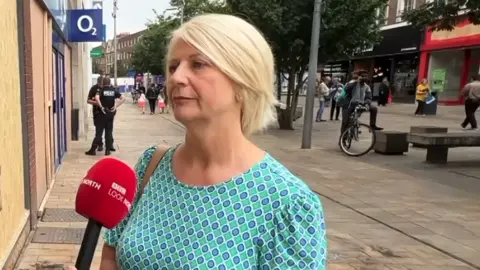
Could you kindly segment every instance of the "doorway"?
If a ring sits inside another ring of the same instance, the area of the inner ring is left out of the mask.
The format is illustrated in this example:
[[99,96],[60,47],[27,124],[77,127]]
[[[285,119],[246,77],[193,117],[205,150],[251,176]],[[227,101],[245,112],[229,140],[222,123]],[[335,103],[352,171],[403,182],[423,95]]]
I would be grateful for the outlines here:
[[54,48],[53,51],[53,64],[52,66],[53,70],[52,74],[53,88],[53,108],[54,134],[54,165],[56,171],[62,162],[62,160],[66,151],[66,122],[65,99],[66,90],[65,89],[65,72],[64,57],[59,51]]

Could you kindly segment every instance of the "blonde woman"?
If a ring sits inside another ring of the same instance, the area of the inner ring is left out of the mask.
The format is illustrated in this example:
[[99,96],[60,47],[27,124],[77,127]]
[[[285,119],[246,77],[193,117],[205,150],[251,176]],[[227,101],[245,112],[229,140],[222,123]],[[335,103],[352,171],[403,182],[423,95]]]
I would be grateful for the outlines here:
[[[175,147],[154,146],[146,150],[135,166],[138,178],[139,192],[130,214],[119,226],[106,232],[101,264],[101,270],[119,269],[326,269],[327,246],[324,216],[320,199],[305,184],[274,158],[251,142],[248,136],[267,127],[270,123],[275,122],[274,71],[273,55],[266,41],[254,27],[243,20],[233,16],[210,14],[195,17],[174,32],[169,47],[167,58],[167,93],[174,117],[186,127],[185,142]],[[156,168],[150,177],[144,175],[151,161]],[[160,164],[153,162],[156,157]]]

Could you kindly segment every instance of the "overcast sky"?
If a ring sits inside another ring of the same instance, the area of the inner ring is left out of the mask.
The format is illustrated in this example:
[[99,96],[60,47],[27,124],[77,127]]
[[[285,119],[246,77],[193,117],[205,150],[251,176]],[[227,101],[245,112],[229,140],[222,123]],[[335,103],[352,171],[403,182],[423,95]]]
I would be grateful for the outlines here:
[[[118,0],[117,23],[117,33],[128,32],[132,33],[137,32],[146,28],[145,24],[150,20],[154,20],[155,16],[153,9],[157,11],[160,15],[165,9],[169,8],[169,0]],[[103,0],[103,20],[107,27],[107,39],[113,39],[113,25],[114,25],[112,16],[113,6],[113,0]],[[100,44],[91,44],[95,46]]]

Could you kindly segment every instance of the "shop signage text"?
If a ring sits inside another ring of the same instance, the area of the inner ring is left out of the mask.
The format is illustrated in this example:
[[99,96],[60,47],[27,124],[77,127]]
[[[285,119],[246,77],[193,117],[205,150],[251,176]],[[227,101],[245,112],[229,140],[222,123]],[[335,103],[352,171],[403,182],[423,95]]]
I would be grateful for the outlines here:
[[480,42],[480,25],[474,25],[470,23],[468,19],[463,19],[465,20],[459,22],[452,31],[448,31],[444,30],[440,31],[433,31],[433,32],[428,29],[425,34],[425,41],[421,49],[425,51],[430,50],[445,49],[463,47],[477,46]]
[[404,53],[412,53],[418,51],[420,46],[421,40],[421,31],[411,26],[405,26],[381,31],[382,39],[379,44],[363,50],[359,53],[353,57],[357,59],[365,58],[386,56]]
[[69,29],[68,38],[70,42],[96,42],[103,41],[103,18],[101,9],[81,9],[77,10],[69,10],[68,15]]

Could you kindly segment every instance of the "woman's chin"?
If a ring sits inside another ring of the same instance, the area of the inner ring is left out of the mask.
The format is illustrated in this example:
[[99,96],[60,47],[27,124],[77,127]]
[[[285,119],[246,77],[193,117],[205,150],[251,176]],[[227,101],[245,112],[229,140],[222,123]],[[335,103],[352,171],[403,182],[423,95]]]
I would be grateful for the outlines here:
[[193,121],[199,117],[199,113],[198,110],[194,110],[191,108],[175,108],[174,110],[173,108],[173,113],[176,120],[184,124]]

